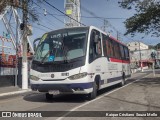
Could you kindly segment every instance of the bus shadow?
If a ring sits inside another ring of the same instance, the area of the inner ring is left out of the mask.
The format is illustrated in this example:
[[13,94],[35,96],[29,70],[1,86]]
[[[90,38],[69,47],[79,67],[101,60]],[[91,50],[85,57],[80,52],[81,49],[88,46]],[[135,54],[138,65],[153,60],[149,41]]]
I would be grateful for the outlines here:
[[[46,100],[45,95],[45,93],[32,92],[28,94],[23,97],[23,98],[25,101],[34,102],[47,102],[51,103],[55,102],[59,103],[57,102],[61,103],[59,102],[74,103],[80,103],[84,102],[89,101],[89,97],[88,99],[87,95],[59,95],[55,96],[50,100]],[[102,95],[115,89],[119,87],[118,85],[115,85],[107,88],[101,89],[103,90],[98,91],[97,97]]]
[[24,96],[23,99],[27,101],[34,102],[49,102],[50,103],[55,102],[59,102],[74,103],[78,103],[85,102],[86,101],[84,96],[82,95],[58,95],[54,96],[51,100],[46,100],[45,93],[31,93],[29,94]]
[[[90,99],[85,95],[58,95],[53,97],[53,99],[48,101],[47,99],[46,101],[45,94],[45,93],[32,92],[28,94],[23,97],[24,100],[32,102],[48,102],[52,103],[53,102],[59,102],[74,103],[79,103],[88,101]],[[118,84],[116,85],[114,85],[103,89],[98,91],[97,97],[107,93],[111,91],[120,87],[120,85]],[[126,81],[126,84],[130,84],[128,83],[135,81],[135,79],[130,79]]]

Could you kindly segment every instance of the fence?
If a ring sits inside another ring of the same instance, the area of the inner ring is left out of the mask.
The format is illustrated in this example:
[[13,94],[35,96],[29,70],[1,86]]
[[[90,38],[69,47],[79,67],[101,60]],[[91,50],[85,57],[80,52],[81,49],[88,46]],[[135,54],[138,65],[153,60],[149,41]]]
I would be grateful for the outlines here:
[[[8,64],[10,65],[3,64],[3,63],[0,59],[0,87],[10,86],[14,86],[15,85],[15,81],[16,69],[14,65],[15,64]],[[18,60],[18,71],[17,71],[18,73],[17,77],[18,77],[17,85],[19,86],[21,85],[21,81],[22,77],[21,77],[22,75],[21,74],[22,60],[20,57]]]
[[15,85],[15,75],[16,69],[12,67],[2,67],[1,65],[0,70],[0,87],[13,86]]
[[16,69],[14,68],[4,67],[0,67],[0,76],[7,75],[15,75],[16,73]]

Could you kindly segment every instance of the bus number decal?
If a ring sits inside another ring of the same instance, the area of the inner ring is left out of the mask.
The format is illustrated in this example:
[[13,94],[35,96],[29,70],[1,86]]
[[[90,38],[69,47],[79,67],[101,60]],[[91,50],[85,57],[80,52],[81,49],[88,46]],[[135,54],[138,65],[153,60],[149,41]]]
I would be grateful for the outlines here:
[[101,66],[96,66],[96,72],[100,72],[101,70]]
[[108,70],[117,70],[117,64],[115,64],[109,63],[108,66]]

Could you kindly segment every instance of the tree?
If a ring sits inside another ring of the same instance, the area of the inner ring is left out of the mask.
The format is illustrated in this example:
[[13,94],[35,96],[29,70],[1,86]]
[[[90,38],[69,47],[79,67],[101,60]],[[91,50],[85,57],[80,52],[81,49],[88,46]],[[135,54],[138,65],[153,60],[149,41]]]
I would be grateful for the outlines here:
[[20,8],[19,9],[27,11],[27,13],[32,17],[28,17],[33,21],[38,21],[38,14],[37,14],[35,9],[31,6],[33,6],[33,1],[36,2],[34,1],[40,2],[41,0],[27,0],[28,4],[28,9],[24,9],[22,2],[22,0],[1,0],[0,3],[0,14],[1,14],[6,10],[4,9],[8,6],[11,6],[16,8]]
[[143,33],[147,34],[145,35],[152,34],[153,37],[154,36],[159,37],[160,35],[160,1],[158,0],[121,0],[120,2],[119,0],[120,7],[121,7],[125,9],[132,9],[132,8],[136,10],[136,14],[135,14],[131,17],[127,19],[126,18],[125,25],[127,29],[127,33],[126,31],[125,35],[130,34],[131,34],[133,37],[136,32]]
[[156,46],[155,44],[155,49],[160,49],[160,44],[159,42]]

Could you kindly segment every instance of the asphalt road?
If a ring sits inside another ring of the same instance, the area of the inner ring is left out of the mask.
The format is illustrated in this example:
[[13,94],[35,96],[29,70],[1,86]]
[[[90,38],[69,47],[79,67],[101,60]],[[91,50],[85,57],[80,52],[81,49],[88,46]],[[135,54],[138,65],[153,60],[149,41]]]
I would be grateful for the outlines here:
[[[150,73],[153,71],[145,71],[147,72],[132,74],[132,77],[128,80],[126,85],[122,87],[117,86],[113,86],[100,91],[99,90],[98,96],[97,98],[91,101],[86,100],[85,98],[80,95],[73,95],[57,96],[50,101],[45,100],[45,94],[36,92],[30,92],[23,94],[14,96],[2,97],[0,99],[0,111],[64,111],[62,112],[57,112],[56,115],[58,117],[33,118],[32,119],[44,120],[42,119],[50,120],[54,120],[68,119],[66,120],[75,119],[85,119],[83,120],[98,119],[107,119],[122,120],[126,119],[127,120],[159,120],[160,118],[154,117],[99,117],[65,117],[65,116],[70,114],[72,113],[71,111],[160,111],[160,76],[155,77],[154,79]],[[14,118],[15,119],[16,120],[21,119],[25,119],[27,120],[32,118]],[[95,115],[95,112],[91,112],[87,113],[87,114],[91,114]],[[13,118],[6,118],[5,119],[10,119],[12,120]],[[75,113],[72,115],[77,114],[77,115],[80,113]],[[155,72],[159,72],[158,70]],[[4,118],[1,118],[0,119],[4,119]]]

